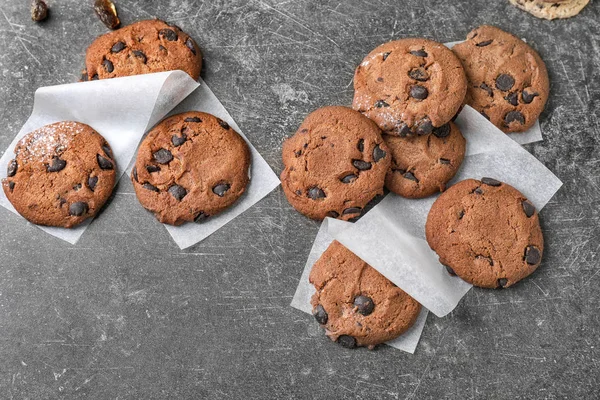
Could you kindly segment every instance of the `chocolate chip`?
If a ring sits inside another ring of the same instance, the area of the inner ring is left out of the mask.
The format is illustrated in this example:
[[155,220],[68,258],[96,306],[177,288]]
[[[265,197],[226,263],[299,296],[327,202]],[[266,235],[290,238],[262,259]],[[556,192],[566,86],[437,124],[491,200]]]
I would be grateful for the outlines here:
[[15,182],[11,181],[9,181],[8,184],[10,192],[12,193],[15,186]]
[[105,59],[106,60],[103,60],[102,64],[107,72],[110,73],[111,73],[114,71],[114,67],[113,63],[109,60]]
[[482,183],[489,186],[493,186],[496,187],[501,186],[502,182],[499,181],[495,179],[486,177],[483,177],[481,180]]
[[88,76],[87,71],[83,71],[81,75],[81,81],[84,82],[88,81],[89,77]]
[[90,176],[88,179],[87,185],[92,192],[94,191],[97,185],[99,178],[96,176]]
[[222,197],[225,195],[230,188],[230,185],[226,183],[220,183],[216,185],[215,185],[212,190],[217,196]]
[[411,134],[411,130],[409,126],[408,128],[408,125],[404,123],[400,123],[395,129],[399,136],[404,137],[409,136],[407,135]]
[[359,295],[354,298],[354,302],[353,303],[356,308],[357,306],[357,312],[365,316],[369,315],[373,312],[375,305],[373,301],[370,297]]
[[79,182],[77,185],[76,183],[73,187],[74,192],[75,191],[79,191],[82,187],[82,186]]
[[493,42],[493,40],[491,39],[489,40],[483,41],[476,44],[477,47],[483,47],[487,46]]
[[135,57],[140,59],[142,62],[142,63],[146,64],[147,60],[147,58],[145,54],[141,51],[137,50],[133,50],[132,53]]
[[429,75],[427,71],[422,67],[418,67],[420,68],[414,68],[408,72],[409,77],[415,80],[423,82],[428,80],[429,79]]
[[433,129],[432,121],[428,118],[424,118],[417,124],[416,133],[419,135],[426,135],[431,133]]
[[481,89],[485,90],[487,92],[488,96],[493,97],[493,89],[490,87],[485,83],[481,83],[479,87]]
[[69,214],[72,216],[81,216],[87,212],[88,210],[88,204],[84,202],[74,202],[76,203],[72,203],[69,207]]
[[498,287],[501,288],[505,287],[507,285],[508,281],[508,280],[504,278],[500,278],[499,280],[498,278]]
[[379,100],[375,102],[374,107],[379,108],[385,107],[389,107],[390,105],[383,100]]
[[372,164],[369,162],[368,162],[361,160],[354,159],[352,162],[353,166],[359,170],[362,171],[366,170],[370,170],[372,168]]
[[387,58],[391,53],[392,52],[384,52],[382,58],[383,56],[383,60],[384,62]]
[[315,186],[308,189],[307,194],[308,197],[314,200],[320,199],[321,198],[325,198],[326,196],[323,190]]
[[164,52],[168,52],[168,51],[164,46],[160,45],[159,46],[159,50],[160,50]]
[[484,260],[488,262],[490,266],[492,266],[494,265],[493,260],[491,257],[489,257],[481,255],[478,255],[474,258]]
[[386,154],[386,152],[385,151],[381,149],[379,145],[376,145],[373,151],[373,160],[376,162],[380,161],[381,159],[385,158]]
[[525,261],[530,265],[535,265],[539,263],[541,258],[541,254],[538,248],[532,245],[529,245],[525,250]]
[[347,335],[342,335],[338,337],[337,342],[339,344],[343,347],[350,349],[354,349],[356,346],[356,340],[354,337]]
[[347,184],[355,181],[358,177],[357,175],[353,174],[348,174],[340,179],[341,182]]
[[360,139],[358,142],[357,147],[357,149],[361,152],[365,151],[364,150],[364,139]]
[[103,144],[101,147],[106,155],[111,159],[113,159],[114,158],[112,152],[110,148],[107,144]]
[[14,159],[8,163],[7,170],[7,175],[8,177],[12,177],[15,176],[18,170],[18,164],[16,160]]
[[209,218],[209,215],[204,212],[201,211],[194,219],[194,222],[201,222]]
[[428,96],[428,92],[427,88],[424,87],[419,85],[413,85],[410,90],[410,96],[418,100],[423,100],[427,98]]
[[514,79],[511,75],[507,74],[501,74],[496,78],[495,82],[496,88],[502,91],[507,91],[511,89],[515,83]]
[[142,185],[143,188],[151,191],[158,192],[159,192],[159,190],[158,188],[154,186],[149,183],[146,183]]
[[171,140],[172,144],[176,147],[180,146],[186,142],[187,136],[183,133],[182,132],[181,136],[173,135],[172,136]]
[[153,156],[154,160],[160,164],[167,164],[171,161],[173,160],[173,156],[171,152],[166,149],[162,148],[157,151],[153,153]]
[[33,0],[31,6],[31,16],[32,20],[38,22],[42,21],[46,19],[48,15],[48,8],[46,3],[42,0]]
[[345,215],[352,214],[356,214],[361,213],[362,209],[359,207],[351,207],[343,210],[342,214]]
[[188,117],[184,119],[184,122],[191,122],[196,123],[200,123],[203,121],[200,118],[196,117]]
[[452,276],[456,276],[456,274],[452,268],[448,266],[445,266],[446,269],[448,273]]
[[525,89],[524,89],[521,96],[524,103],[529,104],[531,103],[536,96],[540,96],[539,95],[537,92],[531,92],[531,93]]
[[332,210],[327,213],[327,217],[328,216],[332,218],[336,218],[339,217],[339,213],[335,211]]
[[59,207],[62,207],[67,202],[66,199],[62,198],[60,198],[59,205]]
[[444,138],[448,136],[449,136],[451,129],[450,124],[447,123],[439,127],[433,128],[433,133],[436,137],[440,138]]
[[218,119],[218,122],[219,124],[222,128],[227,130],[231,128],[230,127],[228,123],[220,119]]
[[460,211],[458,216],[459,220],[463,218],[465,214],[465,212],[466,211],[462,210]]
[[518,94],[515,92],[511,92],[513,93],[509,93],[504,99],[508,101],[507,102],[514,106],[517,106],[518,104]]
[[136,182],[138,181],[138,177],[137,168],[135,165],[132,171],[133,176]]
[[383,82],[385,80],[381,77],[378,77],[376,80],[379,82]]
[[162,170],[161,169],[159,166],[151,165],[147,165],[146,168],[146,170],[150,173],[158,172]]
[[47,166],[47,172],[58,172],[65,168],[66,166],[66,161],[61,159],[57,157],[53,157],[52,162],[51,164]]
[[418,57],[427,57],[428,55],[428,54],[425,50],[421,49],[419,50],[410,51],[410,55],[411,54]]
[[535,208],[532,203],[527,200],[524,200],[522,203],[522,207],[525,214],[528,218],[534,215],[535,212]]
[[328,315],[323,306],[319,304],[319,306],[318,304],[313,312],[313,314],[317,322],[322,325],[326,324],[328,320]]
[[98,74],[94,74],[91,79],[92,80],[99,80],[99,78]]
[[126,46],[124,42],[119,41],[113,45],[111,49],[111,53],[118,53],[125,49]]
[[120,21],[118,17],[116,8],[114,4],[111,0],[96,0],[94,4],[94,9],[97,15],[102,22],[110,29],[116,29],[120,25]]
[[483,189],[482,191],[481,187],[478,187],[472,192],[479,195],[483,194]]
[[516,121],[523,125],[524,123],[525,125],[525,118],[523,114],[518,111],[511,111],[506,114],[506,115],[504,119],[504,122],[508,125],[513,122]]
[[443,158],[440,158],[439,161],[442,164],[448,165],[451,164],[451,161],[447,159]]
[[175,185],[170,186],[168,190],[168,191],[176,200],[181,201],[187,194],[187,190],[183,187],[179,185],[173,184]]
[[194,44],[194,43],[191,38],[188,38],[185,43],[186,47],[195,55],[197,54]]
[[178,40],[178,36],[176,32],[170,29],[161,29],[159,32],[159,36],[161,36],[169,41],[176,41]]
[[110,170],[114,169],[114,165],[113,164],[110,160],[104,157],[99,154],[97,154],[96,159],[97,157],[97,162],[101,169],[104,170]]
[[412,172],[408,171],[403,174],[403,177],[409,180],[411,180],[418,183],[419,181]]

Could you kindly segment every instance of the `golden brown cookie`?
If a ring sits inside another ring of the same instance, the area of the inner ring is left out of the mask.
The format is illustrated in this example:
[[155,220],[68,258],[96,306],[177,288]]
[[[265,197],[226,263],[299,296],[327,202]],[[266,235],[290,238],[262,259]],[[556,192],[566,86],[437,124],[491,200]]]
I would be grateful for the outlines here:
[[404,136],[414,134],[429,134],[434,127],[439,127],[447,123],[457,113],[463,102],[467,88],[466,77],[460,62],[452,52],[442,44],[430,40],[413,38],[394,41],[381,45],[368,54],[356,70],[354,78],[354,93],[353,107],[374,121],[386,134]]
[[589,2],[589,0],[509,0],[510,3],[523,10],[528,12],[536,17],[551,20],[558,18],[569,18],[578,14]]
[[452,179],[458,170],[464,158],[466,142],[455,123],[449,122],[441,127],[435,128],[431,134],[425,136],[403,137],[384,135],[384,139],[390,150],[392,158],[392,164],[386,178],[386,187],[391,191],[407,198],[422,198],[445,190],[446,183]]
[[175,70],[182,70],[189,74],[193,79],[198,80],[202,65],[202,53],[192,38],[179,28],[156,19],[141,21],[98,37],[88,48],[86,54],[86,69],[82,75],[82,81],[102,79]]
[[281,174],[282,187],[289,202],[297,210],[308,217],[319,220],[327,216],[347,220],[360,216],[365,206],[378,195],[383,194],[385,176],[391,161],[389,151],[380,134],[380,130],[372,121],[350,108],[337,106],[322,107],[308,115],[294,136],[287,139],[283,145],[282,154],[284,169]]
[[200,222],[228,208],[244,193],[249,180],[249,171],[251,156],[249,148],[244,139],[225,122],[210,114],[199,112],[186,112],[165,119],[152,129],[140,145],[131,177],[137,197],[143,207],[152,212],[160,222],[173,225],[179,225],[187,221]]
[[308,280],[315,286],[316,291],[311,300],[314,318],[324,327],[329,338],[347,348],[366,346],[372,349],[378,344],[394,339],[409,329],[415,322],[421,309],[420,304],[374,269],[338,242],[334,241],[314,265]]
[[66,121],[44,126],[28,134],[19,141],[15,148],[16,157],[8,163],[7,178],[2,180],[3,189],[9,201],[22,216],[31,222],[40,225],[70,228],[97,214],[110,196],[115,183],[115,165],[110,147],[104,138],[89,126],[78,122]]
[[426,224],[426,238],[431,248],[438,254],[440,262],[449,268],[449,273],[454,273],[466,281],[480,287],[491,288],[509,287],[532,273],[540,264],[544,247],[544,243],[538,216],[534,206],[518,191],[509,185],[490,178],[482,178],[481,181],[470,179],[462,181],[452,186],[437,199],[429,212]]
[[456,45],[452,48],[463,64],[469,82],[466,103],[478,111],[504,132],[523,132],[533,125],[543,110],[549,95],[549,79],[545,64],[535,50],[515,36],[492,26],[483,25],[473,30],[469,33],[465,42]]

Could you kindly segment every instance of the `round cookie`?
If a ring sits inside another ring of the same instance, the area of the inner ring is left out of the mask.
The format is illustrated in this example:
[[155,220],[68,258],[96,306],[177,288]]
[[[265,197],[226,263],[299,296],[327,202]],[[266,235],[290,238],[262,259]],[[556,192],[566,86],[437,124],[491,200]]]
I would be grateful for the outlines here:
[[466,77],[460,62],[452,52],[442,44],[426,39],[411,38],[389,42],[379,46],[369,53],[355,71],[353,108],[361,112],[374,121],[386,134],[404,136],[415,134],[429,134],[434,127],[439,127],[450,121],[456,114],[463,103],[467,88]]
[[14,150],[16,157],[8,163],[7,178],[2,180],[3,189],[9,201],[22,216],[34,224],[70,228],[97,214],[110,196],[114,187],[116,173],[111,148],[104,138],[89,126],[78,122],[66,121],[47,125],[28,134],[19,141]]
[[410,137],[402,137],[387,135],[383,137],[390,150],[392,161],[391,167],[386,176],[386,187],[393,192],[407,198],[422,198],[445,190],[446,183],[452,179],[458,170],[464,158],[466,142],[458,128],[452,121],[440,127],[434,129],[431,135]]
[[549,93],[549,79],[545,64],[535,50],[518,38],[493,26],[484,25],[473,30],[469,33],[465,42],[455,45],[453,50],[463,63],[469,83],[466,102],[481,113],[504,132],[523,132],[531,127],[544,109]]
[[366,346],[372,349],[378,344],[394,339],[409,329],[415,322],[421,309],[420,304],[382,275],[338,242],[334,241],[315,263],[308,279],[316,287],[316,292],[312,297],[311,302],[315,318],[326,330],[327,337],[345,347],[352,348],[359,346]]
[[510,3],[523,10],[528,12],[536,17],[551,20],[558,18],[569,18],[578,14],[589,2],[589,0],[509,0]]
[[287,139],[283,145],[282,154],[284,169],[281,174],[282,187],[289,202],[297,210],[308,217],[319,220],[327,216],[347,220],[360,216],[365,206],[378,195],[383,194],[385,176],[391,161],[388,148],[380,135],[380,131],[372,121],[350,108],[338,106],[322,107],[308,115],[294,136]]
[[174,70],[182,70],[189,74],[193,79],[198,80],[202,65],[202,55],[200,50],[193,39],[176,26],[167,24],[159,19],[141,21],[100,36],[88,47],[86,54],[86,69],[82,74],[82,81],[112,78]]
[[251,160],[250,150],[244,139],[225,122],[210,114],[199,112],[186,112],[165,119],[152,129],[140,145],[131,177],[137,197],[143,207],[152,212],[160,222],[173,225],[179,225],[187,221],[200,222],[228,208],[244,193],[249,180],[249,171]]
[[531,274],[539,266],[542,256],[544,243],[538,215],[533,205],[518,191],[509,185],[490,178],[482,178],[482,181],[471,179],[462,181],[452,186],[438,198],[432,206],[426,222],[426,238],[431,248],[438,254],[440,262],[447,267],[450,273],[454,273],[473,285],[486,288],[497,288],[508,287]]

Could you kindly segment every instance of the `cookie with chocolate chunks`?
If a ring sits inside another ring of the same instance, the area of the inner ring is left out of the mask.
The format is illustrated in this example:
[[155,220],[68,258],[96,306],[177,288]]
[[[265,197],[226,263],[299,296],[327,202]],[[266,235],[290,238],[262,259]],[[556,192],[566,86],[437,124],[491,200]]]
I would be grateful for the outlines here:
[[421,309],[420,304],[382,275],[338,242],[334,241],[315,263],[310,273],[309,282],[317,289],[311,300],[314,316],[317,322],[325,328],[328,337],[342,346],[349,348],[364,346],[372,349],[377,345],[396,338],[408,330],[415,322]]
[[202,54],[195,41],[178,27],[157,19],[141,21],[98,37],[88,48],[86,54],[86,69],[82,74],[81,81],[103,79],[175,70],[183,70],[196,80],[199,78],[202,65]]
[[454,52],[462,62],[468,78],[468,90],[465,102],[477,110],[505,133],[526,131],[534,124],[545,107],[549,94],[549,80],[546,66],[536,51],[517,37],[493,26],[483,25],[471,31],[467,36],[467,40],[453,47]]
[[353,108],[361,112],[374,121],[386,134],[399,136],[424,135],[431,133],[433,128],[443,126],[455,116],[462,104],[467,90],[467,82],[461,63],[453,53],[442,44],[426,39],[411,38],[389,42],[379,46],[366,56],[355,72]]
[[347,220],[359,217],[366,205],[378,195],[383,194],[385,176],[391,161],[388,148],[381,136],[379,129],[372,121],[350,108],[338,106],[322,107],[308,115],[296,133],[284,142],[282,152],[284,168],[281,174],[282,187],[289,202],[297,210],[308,217],[319,220],[327,216]]
[[6,178],[2,180],[3,189],[9,201],[22,216],[34,224],[70,228],[97,214],[110,196],[114,187],[116,175],[116,165],[109,145],[104,138],[88,125],[71,121],[65,121],[44,126],[24,136],[15,147],[15,158],[8,163]]
[[423,136],[403,137],[384,135],[383,137],[390,150],[392,158],[392,163],[386,178],[386,187],[393,192],[407,198],[422,198],[445,190],[446,183],[452,179],[458,170],[464,158],[466,142],[458,128],[452,121],[440,127],[435,128],[431,134]]
[[140,145],[131,177],[137,197],[143,207],[152,212],[160,222],[173,225],[180,225],[185,222],[200,222],[221,212],[236,202],[245,191],[249,181],[249,171],[251,160],[250,150],[245,140],[224,121],[210,114],[199,112],[186,112],[165,119],[152,129]]
[[532,273],[540,264],[544,247],[544,243],[538,215],[532,203],[516,189],[509,185],[491,178],[483,178],[480,180],[468,179],[453,185],[436,200],[429,213],[426,224],[426,238],[430,246],[437,254],[441,263],[447,267],[450,273],[454,273],[466,281],[480,287],[489,288],[498,288],[509,287]]

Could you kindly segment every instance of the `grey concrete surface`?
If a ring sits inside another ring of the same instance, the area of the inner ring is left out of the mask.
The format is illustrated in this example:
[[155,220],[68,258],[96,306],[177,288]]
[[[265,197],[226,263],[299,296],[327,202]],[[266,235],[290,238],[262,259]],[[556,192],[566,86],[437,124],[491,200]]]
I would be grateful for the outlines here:
[[[541,21],[509,5],[508,1],[358,0],[337,1],[213,0],[117,0],[119,12],[124,24],[156,16],[177,24],[195,38],[206,56],[203,77],[276,172],[281,170],[280,152],[282,139],[293,132],[307,113],[322,105],[351,103],[353,70],[365,54],[382,42],[408,36],[425,36],[442,42],[463,39],[470,28],[489,22],[529,40],[547,62],[551,80],[551,96],[541,120],[545,141],[525,147],[564,181],[564,186],[541,214],[546,243],[543,264],[533,276],[507,291],[472,290],[448,318],[429,317],[415,356],[390,349],[348,351],[327,340],[311,317],[288,307],[318,226],[291,209],[280,189],[202,243],[181,252],[156,220],[138,206],[130,182],[122,181],[115,196],[75,247],[56,239],[0,208],[0,398],[5,399],[225,399],[351,398],[394,399],[595,399],[600,397],[600,266],[600,6],[595,0],[578,17],[563,21]],[[31,111],[34,91],[37,87],[77,81],[87,45],[106,30],[90,9],[91,0],[50,0],[51,19],[36,25],[29,18],[28,1],[0,0],[0,151],[4,151]]]

